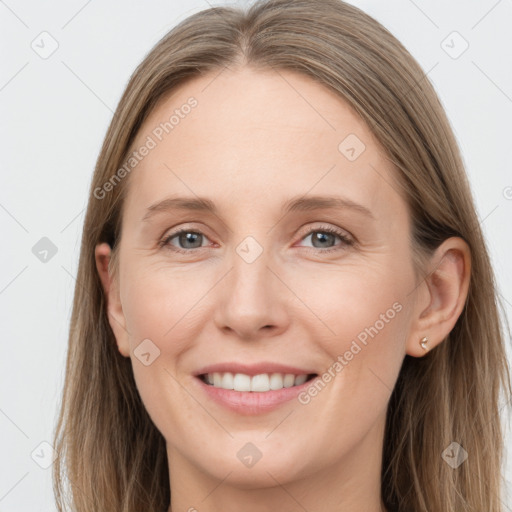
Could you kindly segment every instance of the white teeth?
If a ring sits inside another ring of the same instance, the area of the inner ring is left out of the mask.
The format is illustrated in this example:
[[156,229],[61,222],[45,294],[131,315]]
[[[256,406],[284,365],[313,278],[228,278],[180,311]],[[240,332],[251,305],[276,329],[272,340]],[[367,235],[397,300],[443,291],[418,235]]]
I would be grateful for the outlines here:
[[[251,379],[249,376],[242,374],[235,374],[233,381],[234,384],[233,389],[236,391],[250,391],[251,389]],[[226,375],[232,375],[230,374],[226,374],[223,378],[223,382],[224,384],[224,379]]]
[[[224,388],[225,389],[234,389],[234,379],[232,374],[230,373],[223,373],[225,374],[220,374],[222,378],[221,377],[220,387]],[[214,380],[215,378],[215,373],[214,375]],[[214,384],[215,386],[215,381]]]
[[[278,390],[283,388],[283,378],[281,374],[277,374],[275,373],[270,376],[269,383],[269,385],[270,389],[274,390]],[[294,376],[292,375],[291,374],[292,386],[294,381]],[[286,375],[285,378],[286,380]]]
[[[244,378],[250,380],[250,385],[251,391],[264,392],[270,390],[270,380],[268,374],[259,374],[261,375],[256,375],[249,379],[248,376],[244,376]],[[248,390],[243,390],[246,391]]]
[[301,375],[297,377],[296,377],[295,381],[295,385],[300,385],[307,381],[307,375]]
[[260,374],[252,377],[241,373],[234,374],[229,372],[221,373],[216,372],[207,374],[205,377],[206,382],[214,387],[244,392],[252,391],[253,392],[263,392],[296,386],[303,384],[307,379],[308,375],[304,374],[300,375],[275,373],[269,374]]
[[284,387],[292,387],[296,382],[296,378],[294,375],[290,374],[286,374],[284,378],[283,383]]

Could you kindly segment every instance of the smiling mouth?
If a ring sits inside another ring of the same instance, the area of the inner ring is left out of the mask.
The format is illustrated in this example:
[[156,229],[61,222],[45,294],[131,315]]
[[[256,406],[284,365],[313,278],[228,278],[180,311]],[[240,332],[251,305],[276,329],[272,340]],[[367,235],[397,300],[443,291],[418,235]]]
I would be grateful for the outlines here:
[[207,385],[217,388],[242,392],[265,392],[298,386],[301,385],[317,376],[317,374],[301,374],[301,375],[277,373],[267,373],[251,376],[242,373],[220,372],[211,373],[198,375],[198,378]]

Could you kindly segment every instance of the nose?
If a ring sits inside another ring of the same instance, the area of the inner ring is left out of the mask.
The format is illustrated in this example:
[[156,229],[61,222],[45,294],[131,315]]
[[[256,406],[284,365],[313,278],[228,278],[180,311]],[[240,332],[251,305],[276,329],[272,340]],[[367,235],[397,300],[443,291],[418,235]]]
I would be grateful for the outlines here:
[[214,318],[217,327],[226,334],[245,340],[253,340],[275,336],[280,334],[288,328],[289,320],[289,314],[286,303],[293,295],[283,282],[285,280],[279,273],[268,256],[268,251],[264,251],[258,258],[251,262],[247,261],[235,252],[233,256],[231,269],[225,277],[219,287]]

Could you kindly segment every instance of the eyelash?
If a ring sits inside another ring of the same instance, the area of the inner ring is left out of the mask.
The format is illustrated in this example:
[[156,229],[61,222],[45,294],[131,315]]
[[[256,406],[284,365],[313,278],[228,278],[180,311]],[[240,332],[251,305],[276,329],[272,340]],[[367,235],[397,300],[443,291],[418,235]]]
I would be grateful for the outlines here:
[[[341,250],[343,246],[348,247],[353,246],[355,242],[338,229],[327,226],[320,226],[309,231],[300,239],[302,240],[314,233],[327,233],[337,235],[343,243],[341,244],[330,248],[324,249],[311,247],[310,250],[317,253],[328,253]],[[159,247],[163,249],[166,248],[172,251],[185,254],[189,254],[194,251],[205,248],[206,247],[201,247],[193,249],[184,249],[178,248],[169,244],[170,240],[183,233],[191,233],[206,236],[202,232],[191,229],[184,228],[166,236],[158,243]]]

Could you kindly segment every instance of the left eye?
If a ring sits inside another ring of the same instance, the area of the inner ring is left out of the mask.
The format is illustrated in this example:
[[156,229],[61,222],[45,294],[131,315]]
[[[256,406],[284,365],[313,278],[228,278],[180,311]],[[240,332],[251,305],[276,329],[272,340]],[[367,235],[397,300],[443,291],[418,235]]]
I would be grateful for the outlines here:
[[[321,253],[340,249],[340,247],[353,245],[353,240],[340,231],[331,227],[324,227],[311,230],[300,240],[312,237],[312,244],[320,244],[313,247],[313,249],[319,249]],[[201,243],[207,238],[203,233],[186,229],[183,229],[165,237],[160,243],[160,247],[168,247],[172,250],[179,252],[185,253],[189,252],[193,249],[198,249],[205,246]],[[326,247],[321,244],[328,244],[333,241],[337,236],[342,243],[334,246]],[[170,242],[176,238],[181,247],[177,247]]]
[[[349,246],[353,244],[352,240],[342,232],[336,229],[329,227],[324,227],[318,228],[309,231],[307,235],[303,239],[310,237],[315,249],[325,249],[321,252],[331,251],[340,249],[340,246]],[[343,242],[337,246],[324,247],[322,244],[329,243],[329,241],[333,241],[337,237]],[[315,247],[314,243],[321,244],[316,246]]]

